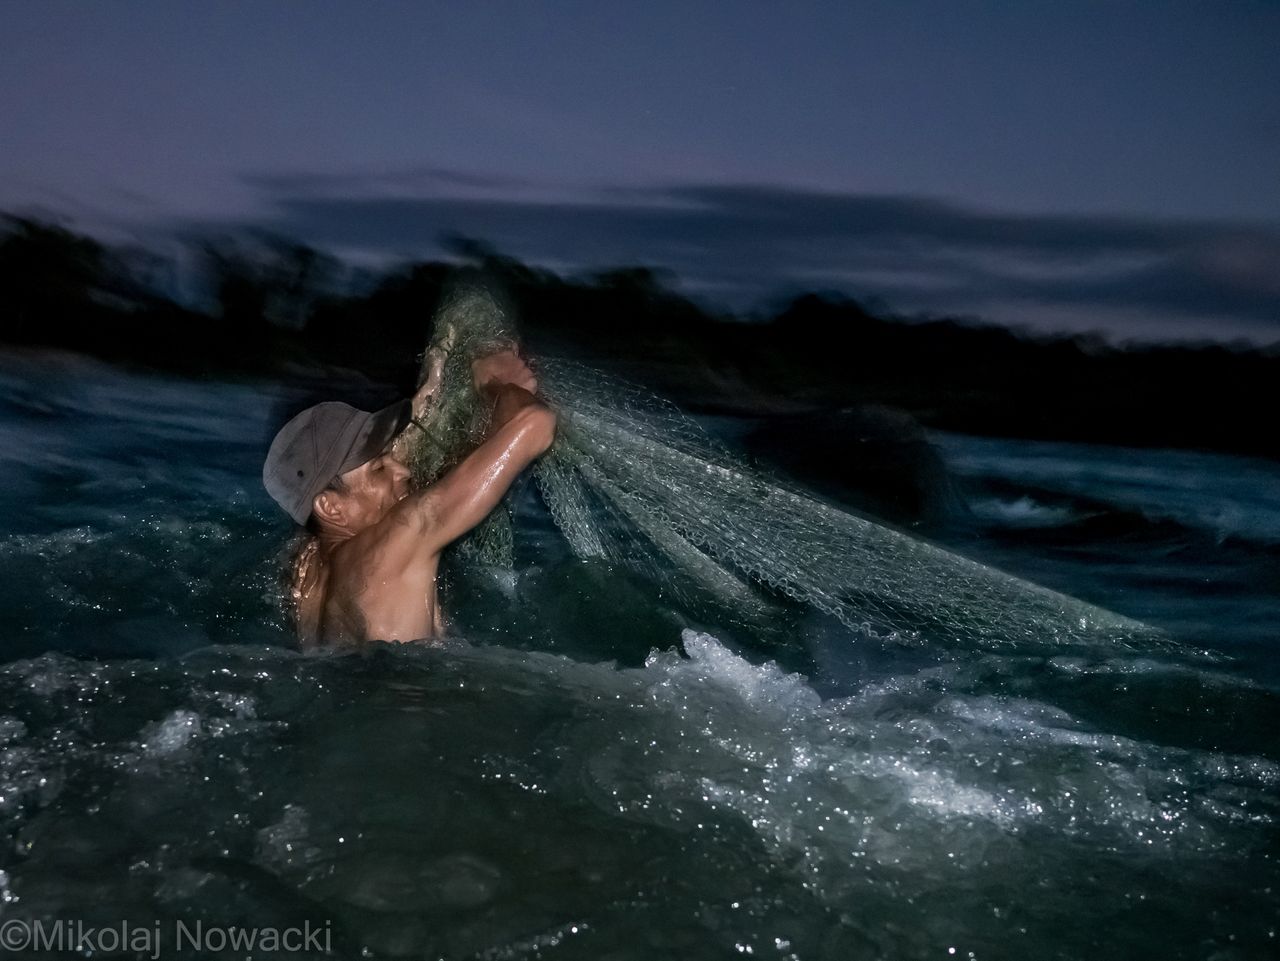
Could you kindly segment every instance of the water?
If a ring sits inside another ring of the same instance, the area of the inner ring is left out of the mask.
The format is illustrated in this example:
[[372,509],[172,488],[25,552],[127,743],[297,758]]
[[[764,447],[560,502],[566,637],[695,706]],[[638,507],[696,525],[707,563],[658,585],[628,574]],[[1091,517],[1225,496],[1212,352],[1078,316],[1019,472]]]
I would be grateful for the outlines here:
[[5,921],[51,918],[156,926],[169,938],[175,921],[248,927],[327,924],[338,958],[984,958],[1273,957],[1280,920],[1280,753],[1275,746],[1278,474],[1273,465],[1224,457],[938,437],[968,507],[932,534],[1013,570],[1167,628],[1181,647],[1134,653],[1092,649],[987,653],[869,642],[818,616],[787,612],[785,646],[740,624],[697,623],[612,570],[576,567],[531,510],[516,583],[453,581],[457,634],[442,648],[387,646],[357,657],[307,657],[292,652],[274,601],[276,558],[288,530],[259,486],[260,459],[283,388],[141,376],[54,354],[0,359],[4,539],[0,543],[0,826],[0,910]]

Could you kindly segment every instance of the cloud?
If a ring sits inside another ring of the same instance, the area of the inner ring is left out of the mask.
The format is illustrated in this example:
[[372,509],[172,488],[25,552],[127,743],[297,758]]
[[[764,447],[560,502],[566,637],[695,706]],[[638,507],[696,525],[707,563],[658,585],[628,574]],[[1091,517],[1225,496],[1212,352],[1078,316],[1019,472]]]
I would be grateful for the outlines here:
[[[804,290],[821,289],[874,299],[901,312],[992,314],[1007,323],[1012,304],[1027,326],[1102,330],[1118,337],[1188,337],[1280,340],[1280,229],[1263,225],[1050,215],[1013,215],[975,210],[931,198],[831,193],[756,185],[681,185],[659,188],[544,189],[521,182],[423,171],[387,176],[274,175],[253,180],[269,197],[274,215],[263,226],[322,246],[404,256],[439,254],[441,237],[460,232],[532,263],[576,264],[585,270],[625,264],[643,264],[673,269],[691,291],[709,291],[738,307]],[[1118,330],[1115,318],[1130,318]]]
[[410,191],[461,189],[465,190],[510,191],[529,186],[529,181],[497,175],[490,175],[432,166],[415,166],[407,168],[337,172],[295,172],[253,173],[242,175],[241,181],[272,196],[338,196],[356,194],[368,196],[393,191],[402,195]]

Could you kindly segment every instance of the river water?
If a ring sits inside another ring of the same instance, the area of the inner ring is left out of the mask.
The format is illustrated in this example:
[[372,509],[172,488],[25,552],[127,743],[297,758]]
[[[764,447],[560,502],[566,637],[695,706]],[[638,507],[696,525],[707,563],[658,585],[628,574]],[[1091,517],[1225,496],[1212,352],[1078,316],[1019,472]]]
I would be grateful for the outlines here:
[[[295,654],[277,606],[277,569],[289,528],[259,486],[262,451],[287,388],[134,374],[63,354],[0,357],[0,831],[0,921],[155,926],[172,957],[175,922],[247,929],[323,924],[340,958],[1273,958],[1280,926],[1280,693],[1280,466],[1218,455],[936,436],[959,493],[953,518],[930,534],[998,566],[1162,627],[1180,644],[1140,652],[1099,649],[959,651],[952,645],[873,643],[819,617],[791,616],[787,644],[693,621],[620,574],[568,564],[548,525],[530,520],[516,580],[453,590],[457,629],[442,647],[390,646],[346,657]],[[258,957],[323,957],[307,949]]]

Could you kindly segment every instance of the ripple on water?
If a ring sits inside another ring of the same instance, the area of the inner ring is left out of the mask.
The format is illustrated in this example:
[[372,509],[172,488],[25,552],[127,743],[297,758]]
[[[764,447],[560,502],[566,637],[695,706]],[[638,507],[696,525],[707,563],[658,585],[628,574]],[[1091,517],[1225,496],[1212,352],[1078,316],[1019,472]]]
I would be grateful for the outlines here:
[[[382,955],[523,956],[578,946],[589,956],[669,951],[695,956],[743,945],[774,956],[929,955],[943,942],[1006,957],[1013,918],[1030,953],[1125,957],[1167,912],[1162,943],[1259,945],[1277,877],[1267,852],[1276,840],[1278,768],[1261,756],[1165,745],[1109,731],[1046,699],[999,692],[1027,676],[1053,690],[1110,669],[990,657],[892,675],[850,697],[822,700],[799,674],[746,660],[710,635],[688,634],[681,652],[654,653],[642,668],[626,669],[498,648],[390,649],[365,658],[304,658],[283,651],[215,649],[168,661],[83,662],[53,655],[0,667],[0,811],[13,855],[4,868],[11,907],[32,916],[59,916],[91,895],[110,907],[168,917],[230,904],[245,919],[301,916],[320,905],[353,944]],[[1102,905],[1137,919],[1100,933],[1078,923]],[[1180,908],[1190,901],[1206,907],[1193,917]]]

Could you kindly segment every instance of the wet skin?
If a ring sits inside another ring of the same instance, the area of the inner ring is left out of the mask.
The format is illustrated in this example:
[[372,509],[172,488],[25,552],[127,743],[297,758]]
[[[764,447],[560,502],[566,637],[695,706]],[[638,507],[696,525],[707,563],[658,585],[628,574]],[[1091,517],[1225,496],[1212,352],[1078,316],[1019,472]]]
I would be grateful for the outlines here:
[[535,395],[537,384],[534,376],[514,352],[505,352],[475,361],[472,372],[477,389],[495,405],[486,440],[437,482],[418,492],[410,492],[409,471],[395,456],[401,444],[341,476],[341,486],[318,494],[312,508],[321,533],[301,555],[295,589],[300,639],[304,646],[350,646],[373,640],[404,641],[437,637],[444,627],[435,589],[440,553],[447,545],[473,528],[497,506],[519,473],[548,448],[554,438],[555,416]]

